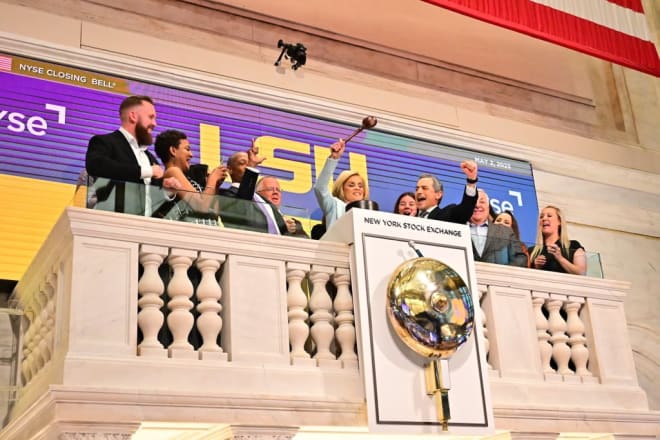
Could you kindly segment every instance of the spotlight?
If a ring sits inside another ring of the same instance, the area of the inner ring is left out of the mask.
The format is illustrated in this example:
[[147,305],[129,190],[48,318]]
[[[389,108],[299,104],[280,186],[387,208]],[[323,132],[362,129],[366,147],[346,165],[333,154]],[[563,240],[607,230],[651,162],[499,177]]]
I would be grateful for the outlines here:
[[296,70],[302,66],[306,64],[306,48],[302,43],[291,44],[285,43],[280,39],[278,42],[278,48],[283,48],[278,58],[275,63],[275,66],[279,66],[283,55],[285,59],[291,59],[291,69]]

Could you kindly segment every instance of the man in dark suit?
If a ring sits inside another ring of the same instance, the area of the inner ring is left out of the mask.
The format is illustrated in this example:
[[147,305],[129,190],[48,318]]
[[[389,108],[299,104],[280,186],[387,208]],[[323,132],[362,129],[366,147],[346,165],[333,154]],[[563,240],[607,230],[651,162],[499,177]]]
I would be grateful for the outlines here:
[[478,192],[478,199],[469,223],[472,237],[473,251],[475,261],[523,267],[527,267],[527,257],[523,250],[522,245],[516,238],[513,229],[504,225],[499,224],[495,224],[489,221],[489,198],[485,191],[480,189]]
[[442,183],[434,176],[430,174],[424,174],[419,177],[416,187],[415,195],[417,204],[417,216],[420,217],[456,223],[466,224],[471,216],[477,200],[476,190],[477,176],[477,164],[473,161],[462,161],[460,166],[467,178],[467,182],[461,203],[459,204],[450,204],[443,208],[438,206],[442,199],[443,195],[443,190]]
[[288,234],[287,224],[275,205],[266,200],[255,192],[258,172],[255,168],[266,159],[258,155],[258,149],[253,142],[252,147],[246,152],[239,152],[232,155],[227,163],[227,169],[232,181],[230,188],[219,190],[222,197],[220,201],[220,213],[223,224],[227,227],[281,235]]
[[[146,148],[153,143],[152,131],[156,126],[156,113],[152,98],[145,96],[130,96],[123,100],[119,108],[121,128],[111,133],[94,136],[90,139],[86,155],[86,169],[88,174],[95,178],[104,178],[138,184],[152,184],[178,190],[179,184],[175,177],[161,181],[164,171],[155,158]],[[109,182],[104,187],[100,183],[96,185],[99,201],[107,200],[110,192],[114,191],[115,211],[150,215],[150,191],[137,185],[126,185],[116,182]]]

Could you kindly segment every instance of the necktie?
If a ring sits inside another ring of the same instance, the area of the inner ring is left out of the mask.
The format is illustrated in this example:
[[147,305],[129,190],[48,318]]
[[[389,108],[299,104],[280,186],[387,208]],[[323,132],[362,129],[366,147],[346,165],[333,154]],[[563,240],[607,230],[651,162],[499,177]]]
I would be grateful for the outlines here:
[[420,214],[421,219],[422,218],[427,218],[429,214],[429,212],[427,211],[425,211]]
[[255,193],[253,197],[254,202],[255,202],[264,215],[266,219],[268,228],[268,233],[278,235],[280,234],[279,229],[274,219],[272,214],[266,205],[266,203],[260,196]]

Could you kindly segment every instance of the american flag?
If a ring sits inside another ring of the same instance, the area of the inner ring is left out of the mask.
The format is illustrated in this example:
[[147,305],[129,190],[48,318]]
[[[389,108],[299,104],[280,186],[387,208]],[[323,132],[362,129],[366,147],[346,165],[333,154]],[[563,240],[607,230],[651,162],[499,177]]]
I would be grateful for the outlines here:
[[0,71],[11,71],[12,67],[12,58],[6,56],[0,55]]
[[604,59],[625,66],[660,77],[660,60],[647,25],[641,0],[496,0],[479,1],[467,0],[423,0],[429,3],[455,11],[484,21],[520,32]]

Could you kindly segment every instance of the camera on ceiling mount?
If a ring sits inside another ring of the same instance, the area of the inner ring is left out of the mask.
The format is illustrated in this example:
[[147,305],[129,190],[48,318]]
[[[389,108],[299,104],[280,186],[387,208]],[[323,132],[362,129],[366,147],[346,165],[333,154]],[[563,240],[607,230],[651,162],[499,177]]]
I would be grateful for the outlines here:
[[291,61],[291,69],[296,70],[302,66],[306,64],[306,48],[302,43],[291,44],[285,43],[281,38],[278,42],[278,48],[283,48],[279,56],[274,65],[279,67],[282,57]]

